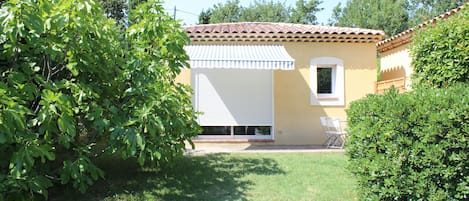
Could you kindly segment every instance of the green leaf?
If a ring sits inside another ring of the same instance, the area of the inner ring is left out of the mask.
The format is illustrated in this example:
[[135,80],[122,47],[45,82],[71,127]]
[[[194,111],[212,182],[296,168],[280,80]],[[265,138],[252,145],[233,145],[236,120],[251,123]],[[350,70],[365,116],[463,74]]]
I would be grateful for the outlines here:
[[145,146],[143,136],[139,134],[135,134],[137,135],[135,136],[137,145],[139,146],[141,150],[144,150]]
[[137,123],[139,121],[136,119],[132,119],[134,120],[130,120],[126,122],[125,122],[123,126],[127,127],[133,125]]
[[145,163],[145,155],[141,152],[138,158],[137,159],[138,162],[140,166],[143,166]]
[[42,19],[36,14],[38,13],[27,13],[27,16],[29,23],[30,28],[32,29],[31,32],[38,34],[42,34],[44,31],[43,27],[44,28]]
[[47,90],[43,90],[43,92],[42,96],[43,100],[44,100],[51,103],[58,101],[61,95],[61,93],[54,93],[53,91],[46,89]]
[[71,171],[71,167],[72,163],[68,160],[66,161],[64,161],[63,164],[62,169],[60,173],[61,184],[65,184],[69,183],[70,179]]
[[51,18],[47,18],[44,23],[44,29],[47,30],[51,30]]
[[48,198],[48,193],[47,188],[48,188],[52,187],[52,183],[50,180],[43,176],[38,176],[29,180],[28,185],[29,188],[34,192],[40,194],[44,196],[47,201]]
[[49,160],[55,160],[55,153],[53,152],[51,147],[47,145],[42,145],[34,148],[34,156],[37,157],[41,157],[41,162],[44,163],[46,158]]
[[24,117],[15,110],[9,109],[4,111],[4,114],[6,118],[8,123],[9,123],[9,127],[14,127],[16,130],[21,132],[22,131],[26,128],[26,123],[25,125]]
[[157,151],[155,151],[154,150],[153,155],[157,160],[161,159],[161,153]]
[[73,76],[78,76],[79,73],[77,67],[77,63],[75,62],[71,62],[73,63],[68,63],[66,66],[67,69],[71,72]]
[[60,130],[61,131],[65,134],[69,135],[71,138],[75,137],[76,133],[76,131],[75,124],[73,120],[70,116],[66,114],[63,114],[59,117],[58,122],[58,126]]

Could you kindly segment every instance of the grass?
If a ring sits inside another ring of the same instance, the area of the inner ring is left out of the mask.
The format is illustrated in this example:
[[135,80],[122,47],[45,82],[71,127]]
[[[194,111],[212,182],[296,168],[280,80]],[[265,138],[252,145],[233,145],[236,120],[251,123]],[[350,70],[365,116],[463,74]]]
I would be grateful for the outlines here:
[[149,168],[139,168],[127,161],[119,161],[113,160],[101,161],[101,165],[106,172],[106,180],[100,181],[90,188],[88,192],[84,194],[74,193],[70,190],[64,189],[55,189],[51,194],[51,200],[104,201],[160,200],[165,201],[189,200],[226,201],[230,200],[282,201],[293,200],[297,201],[306,200],[324,201],[345,200],[358,200],[355,188],[356,184],[353,178],[345,169],[346,159],[343,153],[261,153],[251,154],[215,154],[192,156],[185,156],[177,159],[173,165],[159,169]]

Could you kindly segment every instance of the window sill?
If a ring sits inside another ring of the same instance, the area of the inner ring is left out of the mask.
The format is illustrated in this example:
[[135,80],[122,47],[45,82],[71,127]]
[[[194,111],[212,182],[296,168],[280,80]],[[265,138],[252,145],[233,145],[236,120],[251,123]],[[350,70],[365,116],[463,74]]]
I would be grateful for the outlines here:
[[318,94],[318,99],[319,101],[323,100],[328,101],[338,101],[340,98],[337,96],[325,95],[327,96],[319,95]]
[[345,106],[343,99],[336,97],[317,97],[317,99],[313,100],[311,103],[312,106]]

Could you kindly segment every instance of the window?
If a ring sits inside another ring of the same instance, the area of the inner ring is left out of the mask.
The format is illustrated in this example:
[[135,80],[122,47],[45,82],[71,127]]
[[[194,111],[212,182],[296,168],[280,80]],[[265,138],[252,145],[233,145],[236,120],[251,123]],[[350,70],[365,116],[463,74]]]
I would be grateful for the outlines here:
[[197,116],[197,121],[203,127],[203,132],[199,135],[198,139],[228,139],[232,138],[243,139],[273,139],[274,134],[273,125],[273,72],[269,70],[220,69],[201,69],[192,69],[192,85],[194,89],[193,101],[194,109],[201,112]]
[[203,132],[199,135],[226,135],[230,136],[237,135],[262,135],[267,136],[271,135],[271,126],[202,126]]
[[332,94],[333,82],[332,83],[333,71],[333,67],[318,67],[317,70],[317,93],[320,94]]
[[203,126],[202,129],[203,129],[201,134],[200,132],[200,135],[231,135],[231,130],[230,126]]
[[311,60],[310,74],[311,92],[311,105],[336,106],[340,106],[344,105],[344,70],[343,61],[337,58],[331,57],[319,57]]

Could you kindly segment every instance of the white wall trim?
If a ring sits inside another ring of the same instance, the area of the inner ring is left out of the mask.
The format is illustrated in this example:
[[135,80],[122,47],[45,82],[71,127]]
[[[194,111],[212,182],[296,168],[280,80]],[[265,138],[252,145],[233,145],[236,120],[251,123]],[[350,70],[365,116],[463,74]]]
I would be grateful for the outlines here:
[[273,69],[271,72],[271,96],[272,114],[271,131],[270,139],[274,140],[275,138],[275,129],[276,131],[275,122],[275,84],[274,79],[275,81],[275,75]]
[[[311,105],[318,106],[345,106],[344,94],[345,90],[344,89],[345,86],[344,81],[344,67],[343,60],[335,57],[318,57],[312,59],[310,63],[310,78],[311,100]],[[317,68],[324,67],[329,67],[329,66],[333,67],[332,88],[332,94],[317,94]]]

